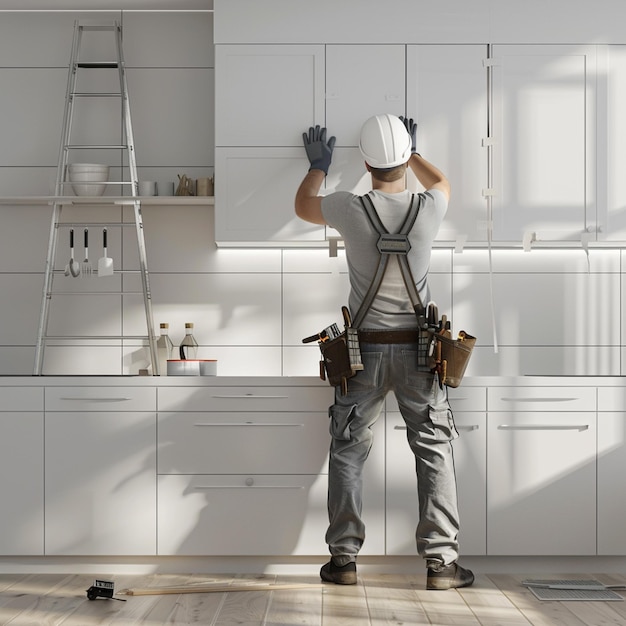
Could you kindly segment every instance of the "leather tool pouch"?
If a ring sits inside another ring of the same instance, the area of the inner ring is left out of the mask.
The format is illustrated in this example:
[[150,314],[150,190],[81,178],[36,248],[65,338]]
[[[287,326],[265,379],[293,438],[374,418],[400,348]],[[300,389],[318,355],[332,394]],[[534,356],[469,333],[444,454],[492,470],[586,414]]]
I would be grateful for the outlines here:
[[345,326],[344,331],[340,333],[336,324],[331,325],[319,333],[301,340],[304,344],[317,340],[321,352],[320,369],[320,379],[329,381],[332,386],[341,386],[342,394],[347,394],[347,380],[355,375],[357,371],[363,370],[357,330],[351,326],[351,319],[348,309],[344,306],[342,310]]
[[476,342],[476,338],[468,334],[464,331],[459,331],[457,339],[453,339],[449,336],[436,333],[433,334],[433,341],[432,368],[439,376],[440,384],[455,388],[461,384],[465,371],[470,359],[472,351]]
[[432,371],[438,373],[440,385],[456,388],[461,384],[467,366],[476,342],[476,338],[462,330],[458,333],[457,339],[453,339],[450,330],[450,322],[444,314],[439,320],[438,311],[436,305],[430,302],[425,316],[418,313],[418,321],[422,324],[426,323],[430,336],[430,340],[428,352],[429,356],[429,364]]

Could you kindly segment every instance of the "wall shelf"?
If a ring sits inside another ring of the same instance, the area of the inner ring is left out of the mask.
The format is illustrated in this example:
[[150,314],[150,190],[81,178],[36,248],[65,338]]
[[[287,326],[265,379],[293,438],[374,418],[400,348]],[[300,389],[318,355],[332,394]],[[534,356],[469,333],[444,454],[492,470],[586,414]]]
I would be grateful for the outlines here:
[[65,205],[121,205],[132,204],[135,200],[139,200],[143,206],[156,205],[214,205],[214,196],[139,196],[135,197],[129,196],[99,196],[95,197],[89,196],[16,196],[12,197],[0,197],[0,205],[13,205],[28,206],[52,204],[59,202]]

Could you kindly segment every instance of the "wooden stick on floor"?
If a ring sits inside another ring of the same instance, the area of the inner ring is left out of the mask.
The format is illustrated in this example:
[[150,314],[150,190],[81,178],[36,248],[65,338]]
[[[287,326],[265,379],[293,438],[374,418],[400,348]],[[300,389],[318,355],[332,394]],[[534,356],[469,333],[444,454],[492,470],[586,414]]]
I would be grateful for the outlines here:
[[119,591],[118,594],[122,594],[134,596],[147,595],[174,594],[195,593],[215,593],[228,592],[251,591],[266,591],[321,588],[325,585],[319,584],[236,584],[234,585],[192,585],[165,587],[143,588],[130,588]]

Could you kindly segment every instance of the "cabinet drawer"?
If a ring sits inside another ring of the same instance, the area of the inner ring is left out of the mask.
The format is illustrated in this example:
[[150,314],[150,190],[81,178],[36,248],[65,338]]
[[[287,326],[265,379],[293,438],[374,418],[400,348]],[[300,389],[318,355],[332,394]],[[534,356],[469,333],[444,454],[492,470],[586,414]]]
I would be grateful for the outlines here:
[[[466,388],[448,389],[448,395],[451,407],[453,412],[460,411],[485,411],[487,407],[486,387],[467,387]],[[386,408],[387,412],[395,412],[399,411],[398,403],[393,393],[389,393],[386,399]]]
[[42,387],[15,387],[11,388],[0,388],[0,405],[2,411],[42,411],[44,407],[44,392]]
[[323,413],[278,414],[256,413],[180,413],[158,412],[158,473],[163,474],[236,474],[252,473],[283,474],[315,474],[327,472],[328,430],[328,417]]
[[80,387],[76,388],[48,387],[45,391],[45,407],[47,411],[156,411],[156,389],[151,387],[142,388],[136,387],[131,388],[123,387]]
[[515,411],[519,412],[530,411],[596,411],[596,391],[595,387],[498,387],[488,389],[488,411]]
[[245,387],[234,387],[187,388],[179,387],[158,388],[158,411],[270,411],[274,412],[287,411],[327,411],[333,400],[333,391],[331,387],[267,387],[257,386]]
[[274,476],[260,475],[226,476],[177,476],[158,476],[158,555],[261,555],[324,554],[328,552],[324,540],[324,533],[327,526],[327,476]]

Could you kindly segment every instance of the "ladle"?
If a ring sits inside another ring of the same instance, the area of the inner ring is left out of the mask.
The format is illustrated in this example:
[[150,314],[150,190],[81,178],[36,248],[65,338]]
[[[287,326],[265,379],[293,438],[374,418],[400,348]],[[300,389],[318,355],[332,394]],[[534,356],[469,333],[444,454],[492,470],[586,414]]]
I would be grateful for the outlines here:
[[66,275],[68,275],[67,269],[73,277],[78,277],[81,272],[80,264],[74,259],[74,230],[70,228],[70,255],[69,268],[66,267]]

